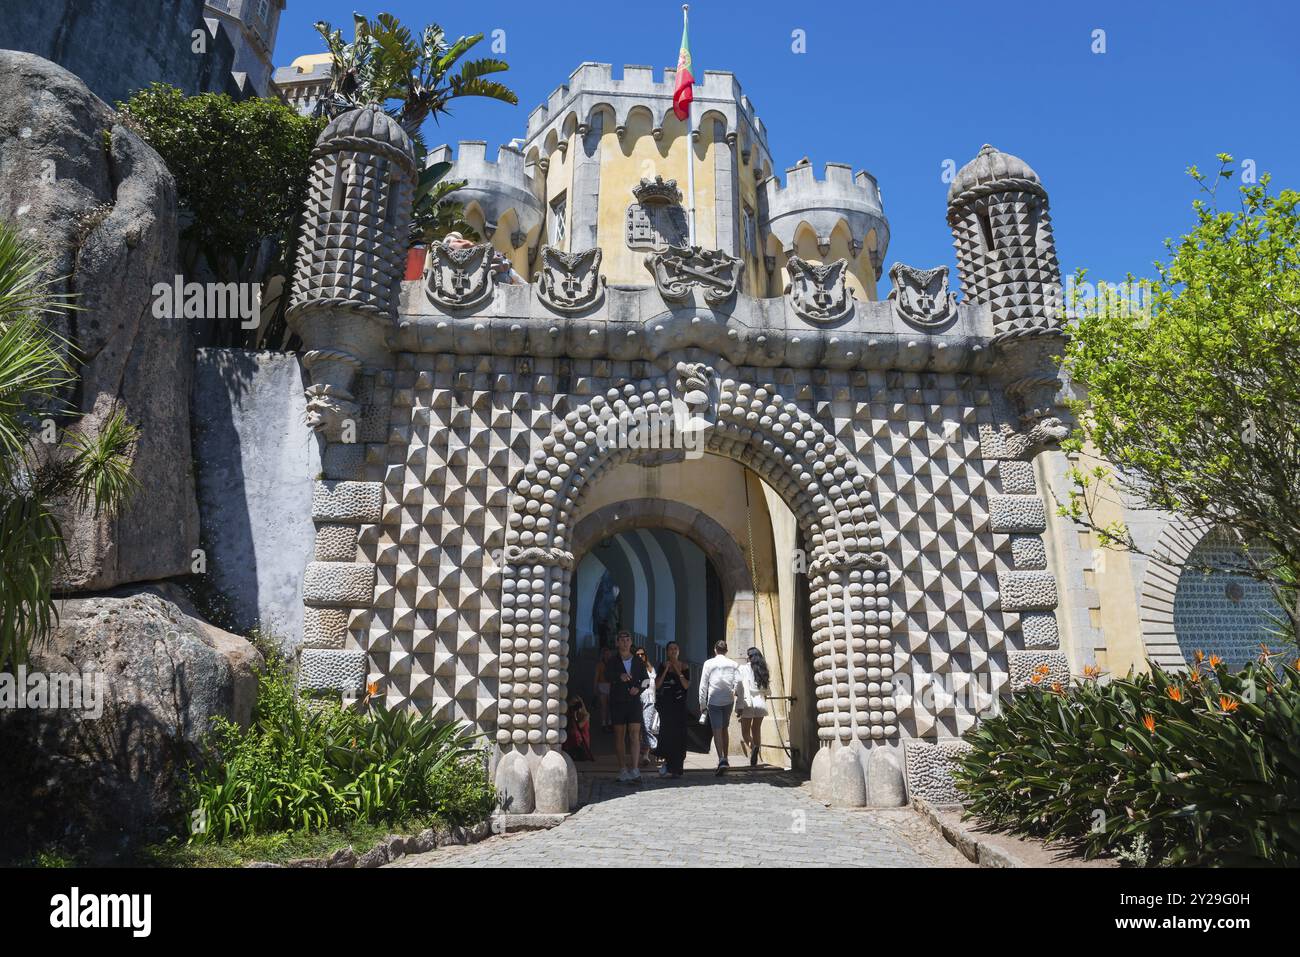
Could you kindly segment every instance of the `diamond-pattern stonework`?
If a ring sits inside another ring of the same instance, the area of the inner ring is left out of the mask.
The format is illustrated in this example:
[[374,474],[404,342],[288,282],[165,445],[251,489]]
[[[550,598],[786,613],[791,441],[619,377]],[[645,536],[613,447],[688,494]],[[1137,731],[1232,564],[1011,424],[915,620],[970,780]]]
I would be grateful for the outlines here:
[[989,484],[979,452],[978,423],[988,418],[988,385],[976,377],[898,373],[869,374],[871,402],[856,407],[853,425],[859,454],[874,462],[886,554],[899,579],[898,644],[895,654],[900,720],[909,737],[955,736],[965,731],[1007,686],[1007,629],[1012,624],[997,607],[997,571],[1009,567],[1008,537],[991,532],[988,513]]

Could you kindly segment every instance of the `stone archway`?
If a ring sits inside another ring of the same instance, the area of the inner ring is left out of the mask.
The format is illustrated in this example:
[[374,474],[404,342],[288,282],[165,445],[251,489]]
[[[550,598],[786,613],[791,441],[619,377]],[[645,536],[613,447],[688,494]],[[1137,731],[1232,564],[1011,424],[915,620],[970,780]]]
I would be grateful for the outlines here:
[[[702,363],[678,364],[677,374],[627,383],[569,412],[543,441],[515,486],[511,502],[502,582],[497,784],[518,811],[563,811],[576,799],[576,769],[560,749],[565,737],[571,588],[574,564],[575,520],[586,492],[610,469],[643,454],[642,449],[608,440],[613,426],[623,429],[641,422],[664,423],[675,448],[685,444],[684,427],[703,432],[703,450],[737,460],[763,478],[791,509],[810,548],[807,563],[820,748],[813,762],[813,783],[840,805],[867,804],[867,761],[858,747],[897,738],[898,726],[892,698],[895,662],[889,576],[870,483],[855,456],[816,420],[774,389],[719,374]],[[881,749],[882,775],[901,780],[901,768],[892,753]]]
[[1194,549],[1214,527],[1214,523],[1204,519],[1191,519],[1178,517],[1165,528],[1153,549],[1142,579],[1139,602],[1141,636],[1148,659],[1161,667],[1172,670],[1180,670],[1186,666],[1174,627],[1174,602],[1183,568]]
[[622,532],[646,528],[660,528],[680,534],[697,545],[712,564],[721,580],[728,622],[727,633],[736,633],[737,641],[752,640],[756,616],[754,584],[744,552],[722,525],[697,508],[680,502],[657,499],[634,499],[602,506],[576,523],[572,539],[575,561],[603,538],[612,537]]

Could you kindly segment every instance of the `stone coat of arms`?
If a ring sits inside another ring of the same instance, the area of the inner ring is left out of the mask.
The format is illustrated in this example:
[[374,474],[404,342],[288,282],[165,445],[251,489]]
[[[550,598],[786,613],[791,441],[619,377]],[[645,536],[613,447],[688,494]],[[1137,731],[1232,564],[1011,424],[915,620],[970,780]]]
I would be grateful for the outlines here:
[[826,264],[811,263],[792,255],[787,262],[790,281],[785,290],[790,297],[791,306],[800,317],[811,322],[824,323],[836,321],[845,317],[852,309],[853,297],[845,282],[848,265],[846,260],[842,258]]
[[919,269],[896,262],[890,269],[890,276],[894,286],[888,296],[898,317],[909,324],[921,328],[933,328],[947,324],[956,315],[956,295],[948,290],[948,267],[942,266],[929,269]]
[[696,246],[670,246],[665,251],[646,255],[645,264],[654,277],[655,284],[663,298],[670,302],[683,302],[689,299],[693,288],[701,288],[708,303],[715,306],[724,302],[736,293],[744,262],[719,250],[711,250]]
[[545,244],[541,250],[540,261],[541,267],[537,276],[536,291],[539,299],[552,308],[565,313],[576,312],[598,305],[604,294],[605,280],[599,273],[602,254],[599,246],[580,252],[566,253]]
[[424,276],[426,293],[433,302],[446,308],[461,309],[474,306],[490,298],[493,291],[493,248],[489,243],[454,249],[441,242],[434,242],[429,246]]

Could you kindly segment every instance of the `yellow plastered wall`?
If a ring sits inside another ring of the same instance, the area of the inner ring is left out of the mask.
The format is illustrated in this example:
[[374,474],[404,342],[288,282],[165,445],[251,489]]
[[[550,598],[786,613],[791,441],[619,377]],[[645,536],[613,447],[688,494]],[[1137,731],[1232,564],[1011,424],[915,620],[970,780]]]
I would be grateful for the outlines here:
[[[683,208],[687,207],[687,137],[684,124],[671,115],[665,120],[662,139],[654,140],[653,121],[648,110],[637,109],[628,116],[626,130],[621,140],[613,126],[607,123],[602,133],[600,156],[600,184],[597,243],[603,251],[602,270],[611,284],[648,284],[653,280],[644,265],[646,250],[628,249],[626,242],[626,208],[636,200],[631,190],[644,178],[675,179],[683,195]],[[696,224],[697,243],[708,248],[716,248],[716,229],[713,210],[715,192],[714,149],[727,147],[725,143],[712,144],[712,133],[703,133],[691,151],[695,158]]]
[[564,140],[567,145],[566,149],[552,148],[548,157],[549,161],[545,179],[545,218],[539,245],[550,243],[552,209],[555,202],[562,194],[565,198],[566,210],[566,230],[564,240],[560,245],[565,253],[571,250],[570,241],[573,206],[572,181],[577,134],[575,129],[570,129]]
[[[1088,601],[1087,592],[1082,595],[1063,590],[1058,618],[1062,644],[1074,672],[1079,673],[1085,664],[1094,663],[1112,675],[1121,677],[1130,671],[1143,672],[1148,669],[1130,555],[1122,551],[1099,547],[1096,535],[1075,525],[1049,505],[1046,538],[1050,553],[1056,557],[1058,573],[1063,556],[1073,550],[1085,556],[1084,586],[1096,597],[1086,610],[1078,608],[1077,603]],[[1102,644],[1095,652],[1095,662],[1088,662],[1088,654],[1070,628],[1071,610],[1085,614],[1092,628],[1101,630]],[[1098,494],[1092,506],[1094,521],[1102,527],[1125,521],[1124,509],[1115,492]],[[1104,463],[1091,445],[1086,445],[1076,464],[1086,471]],[[1047,456],[1039,456],[1035,463],[1039,488],[1052,488],[1047,470]],[[1054,494],[1063,498],[1069,490],[1057,487]]]
[[[795,255],[807,262],[818,264],[833,262],[838,259],[845,259],[849,266],[845,282],[856,298],[863,301],[873,301],[877,299],[877,288],[869,250],[874,247],[875,232],[871,231],[858,256],[853,254],[851,236],[845,221],[841,220],[832,231],[827,252],[824,256],[818,245],[816,233],[805,223],[801,223],[795,234]],[[781,290],[773,290],[770,295],[777,294],[789,284],[788,256],[780,248],[779,242],[773,237],[768,244],[772,254],[776,256],[781,286]]]

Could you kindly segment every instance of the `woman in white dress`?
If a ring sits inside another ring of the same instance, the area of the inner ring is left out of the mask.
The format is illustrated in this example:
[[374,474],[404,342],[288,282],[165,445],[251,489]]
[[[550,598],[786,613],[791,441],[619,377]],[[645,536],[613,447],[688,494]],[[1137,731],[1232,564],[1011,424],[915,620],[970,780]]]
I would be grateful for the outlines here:
[[751,768],[759,763],[761,744],[761,725],[768,712],[765,697],[770,689],[770,672],[764,657],[756,647],[750,647],[747,651],[747,661],[738,667],[737,698],[737,715],[741,729],[743,747],[748,750]]
[[656,705],[656,684],[657,672],[643,647],[637,647],[635,654],[645,667],[648,679],[644,684],[641,694],[642,714],[642,741],[643,763],[649,765],[653,764],[658,743],[659,721]]

